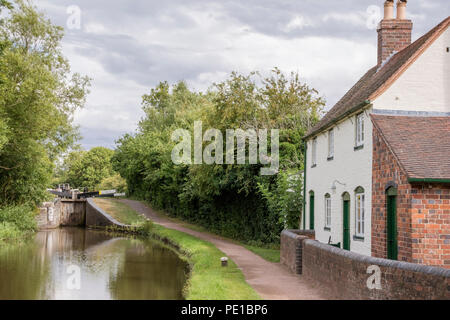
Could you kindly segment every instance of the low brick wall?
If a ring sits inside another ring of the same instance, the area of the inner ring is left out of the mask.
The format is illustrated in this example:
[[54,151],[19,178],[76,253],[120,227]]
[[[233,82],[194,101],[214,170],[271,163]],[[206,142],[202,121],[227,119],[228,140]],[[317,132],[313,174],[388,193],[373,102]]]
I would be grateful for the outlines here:
[[[330,292],[344,299],[364,299],[425,300],[450,299],[450,270],[446,269],[365,256],[337,248],[311,240],[303,240],[303,275],[329,288]],[[368,289],[367,281],[374,273],[368,273],[369,266],[379,266],[381,273],[381,289]]]
[[298,274],[302,274],[302,261],[303,241],[309,239],[314,239],[315,235],[314,231],[290,230],[284,230],[281,235],[281,245],[280,260],[281,264],[285,265],[294,273]]
[[87,199],[86,210],[86,226],[95,228],[98,227],[112,227],[127,228],[130,227],[119,222],[114,219],[103,210],[95,204],[94,199]]

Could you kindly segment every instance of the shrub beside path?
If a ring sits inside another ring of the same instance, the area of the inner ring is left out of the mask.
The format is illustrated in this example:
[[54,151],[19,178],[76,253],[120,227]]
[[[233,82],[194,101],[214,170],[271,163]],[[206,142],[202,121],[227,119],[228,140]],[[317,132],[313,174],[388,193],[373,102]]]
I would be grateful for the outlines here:
[[273,263],[265,260],[242,246],[215,235],[204,232],[195,231],[159,215],[153,210],[141,202],[132,200],[121,200],[139,213],[144,215],[155,223],[167,228],[172,229],[186,233],[198,238],[212,243],[234,261],[244,274],[246,280],[263,299],[268,300],[313,300],[336,299],[328,294],[326,289],[317,285],[304,277],[292,274],[287,268],[279,263]]

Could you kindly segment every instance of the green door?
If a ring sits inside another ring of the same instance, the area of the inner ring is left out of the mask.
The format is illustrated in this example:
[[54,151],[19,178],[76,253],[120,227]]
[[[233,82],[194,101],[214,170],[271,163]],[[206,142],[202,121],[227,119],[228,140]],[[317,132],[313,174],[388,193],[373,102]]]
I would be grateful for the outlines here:
[[343,203],[343,249],[346,250],[350,250],[350,201],[348,200],[344,200]]
[[393,260],[397,260],[398,258],[397,230],[397,196],[393,194],[395,191],[389,191],[387,197],[387,254],[387,258]]
[[314,195],[312,192],[310,195],[310,230],[314,230]]

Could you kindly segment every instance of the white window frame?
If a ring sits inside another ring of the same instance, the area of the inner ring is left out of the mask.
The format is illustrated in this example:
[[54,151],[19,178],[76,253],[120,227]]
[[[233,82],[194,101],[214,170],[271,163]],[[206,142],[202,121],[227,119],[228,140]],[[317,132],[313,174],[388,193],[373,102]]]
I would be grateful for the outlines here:
[[355,235],[358,237],[364,238],[365,232],[365,193],[356,193],[355,200]]
[[334,156],[334,128],[332,129],[330,129],[328,133],[328,158],[333,158]]
[[365,121],[364,113],[361,113],[356,116],[356,136],[355,140],[356,144],[356,147],[359,147],[364,145],[365,134],[364,129],[364,119]]
[[325,228],[330,228],[331,230],[331,197],[328,193],[325,197]]
[[317,137],[315,137],[312,141],[312,164],[313,166],[317,165]]

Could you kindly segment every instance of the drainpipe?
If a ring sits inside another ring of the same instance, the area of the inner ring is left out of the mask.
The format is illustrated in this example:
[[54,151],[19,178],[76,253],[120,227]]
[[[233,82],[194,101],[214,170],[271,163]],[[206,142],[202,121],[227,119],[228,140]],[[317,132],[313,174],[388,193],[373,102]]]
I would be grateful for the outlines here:
[[303,219],[303,230],[306,230],[306,186],[307,168],[307,143],[308,142],[304,141],[304,177],[303,182],[304,186],[303,197],[303,215],[302,213]]

